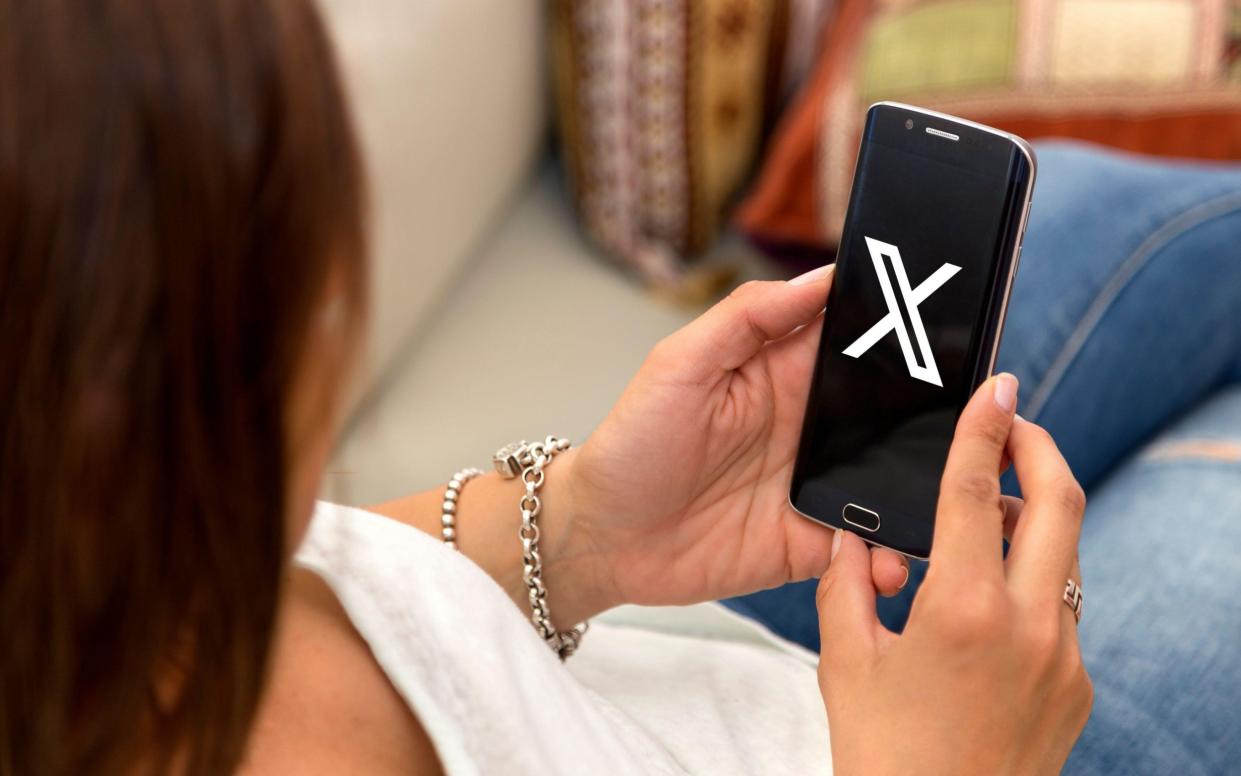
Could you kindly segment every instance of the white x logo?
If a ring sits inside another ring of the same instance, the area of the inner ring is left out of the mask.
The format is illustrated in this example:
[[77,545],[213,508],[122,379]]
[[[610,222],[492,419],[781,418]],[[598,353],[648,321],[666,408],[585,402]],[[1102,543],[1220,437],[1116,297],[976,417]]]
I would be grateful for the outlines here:
[[[911,376],[942,388],[942,381],[929,345],[918,306],[959,271],[962,267],[945,263],[915,288],[911,289],[899,250],[895,245],[864,237],[888,308],[888,313],[842,352],[855,359],[867,351],[890,331],[895,330]],[[893,287],[883,260],[885,256],[889,259],[902,297],[906,304],[913,331],[925,366],[920,366],[915,359],[909,333],[901,317]]]

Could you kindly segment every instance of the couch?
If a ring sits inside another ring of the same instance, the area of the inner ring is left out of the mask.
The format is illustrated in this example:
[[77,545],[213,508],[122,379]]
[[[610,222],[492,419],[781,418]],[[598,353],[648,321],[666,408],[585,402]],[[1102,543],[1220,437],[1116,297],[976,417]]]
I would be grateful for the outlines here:
[[[570,199],[555,163],[549,113],[545,7],[541,0],[365,0],[320,0],[337,49],[371,181],[372,299],[370,330],[344,432],[324,485],[324,498],[351,504],[371,503],[442,484],[455,468],[487,464],[491,451],[506,441],[555,433],[580,442],[604,416],[652,345],[702,310],[656,299],[589,244],[574,222]],[[739,264],[743,277],[773,277],[777,272],[734,236],[725,236],[706,260]]]

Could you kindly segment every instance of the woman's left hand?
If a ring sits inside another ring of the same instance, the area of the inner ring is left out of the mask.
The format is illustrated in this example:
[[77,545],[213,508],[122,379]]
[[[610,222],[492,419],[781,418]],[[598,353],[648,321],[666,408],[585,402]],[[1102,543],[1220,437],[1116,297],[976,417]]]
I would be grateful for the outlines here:
[[[589,568],[588,576],[606,603],[683,604],[738,595],[822,575],[829,565],[832,530],[798,515],[788,503],[788,491],[821,328],[821,314],[832,274],[828,267],[793,281],[748,282],[692,323],[657,344],[608,417],[580,449],[572,452],[570,474],[563,482],[562,549]],[[891,596],[908,578],[904,560],[894,552],[880,549],[871,554],[875,588]]]

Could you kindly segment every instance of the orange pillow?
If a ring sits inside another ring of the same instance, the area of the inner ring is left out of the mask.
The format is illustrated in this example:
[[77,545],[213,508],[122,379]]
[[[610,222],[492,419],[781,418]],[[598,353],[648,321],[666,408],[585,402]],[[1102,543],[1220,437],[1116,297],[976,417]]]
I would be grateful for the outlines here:
[[814,71],[793,106],[782,117],[758,179],[736,213],[735,222],[747,235],[766,244],[830,248],[839,240],[866,106],[881,99],[912,103],[993,125],[1028,138],[1055,136],[1077,138],[1144,153],[1216,159],[1241,159],[1241,2],[1237,0],[842,0],[828,26]]

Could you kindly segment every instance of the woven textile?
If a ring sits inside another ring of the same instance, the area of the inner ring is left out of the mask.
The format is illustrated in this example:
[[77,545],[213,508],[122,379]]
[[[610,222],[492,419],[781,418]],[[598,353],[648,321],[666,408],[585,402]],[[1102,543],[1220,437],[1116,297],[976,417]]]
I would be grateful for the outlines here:
[[717,232],[730,203],[753,166],[767,121],[780,97],[810,65],[826,2],[813,0],[557,0],[552,17],[553,62],[562,153],[580,215],[589,234],[610,254],[636,268],[643,277],[661,285],[675,285],[681,278],[685,258],[705,250]]

